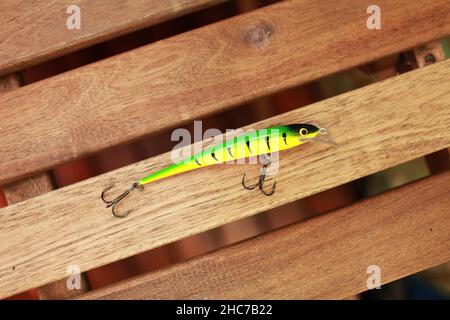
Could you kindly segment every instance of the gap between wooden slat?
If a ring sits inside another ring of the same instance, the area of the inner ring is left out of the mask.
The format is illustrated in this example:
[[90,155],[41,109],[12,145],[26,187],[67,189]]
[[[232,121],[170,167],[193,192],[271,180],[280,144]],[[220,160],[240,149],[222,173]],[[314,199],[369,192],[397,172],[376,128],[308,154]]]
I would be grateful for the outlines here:
[[[121,1],[98,0],[94,1],[84,0],[73,1],[69,0],[36,0],[31,4],[21,3],[17,0],[2,0],[0,4],[1,20],[0,39],[2,39],[2,49],[0,53],[0,76],[24,68],[94,44],[103,41],[111,39],[120,35],[163,22],[191,12],[205,8],[226,1],[224,0],[157,0],[147,1],[143,0]],[[79,6],[81,15],[81,29],[68,30],[65,23],[70,15],[66,13],[67,8],[74,4]]]
[[129,142],[235,106],[241,103],[313,80],[450,34],[450,10],[447,0],[436,0],[425,5],[421,2],[381,0],[376,3],[383,9],[383,25],[381,30],[367,30],[367,1],[333,0],[329,1],[287,1],[275,4],[139,48],[131,51],[27,86],[11,94],[1,95],[0,104],[6,108],[0,120],[0,143],[1,149],[0,184],[53,167],[59,164],[117,145]]
[[450,260],[450,171],[386,192],[305,222],[301,222],[173,266],[165,269],[136,277],[117,284],[90,292],[76,298],[83,299],[341,299],[367,290],[368,268],[371,264],[380,266],[382,285]]
[[6,296],[65,277],[67,265],[77,265],[84,271],[178,240],[331,188],[450,146],[450,133],[448,129],[450,114],[448,103],[450,96],[450,60],[430,66],[253,124],[251,128],[262,128],[277,124],[316,121],[327,127],[339,145],[335,148],[319,144],[310,144],[281,153],[280,169],[276,177],[278,182],[276,195],[269,197],[243,189],[240,182],[244,172],[249,166],[235,165],[213,166],[160,181],[147,186],[143,192],[134,192],[120,204],[119,210],[132,210],[127,219],[116,219],[99,199],[100,193],[110,183],[116,184],[115,192],[120,192],[135,180],[170,163],[170,153],[164,154],[2,209],[0,215],[0,295]]

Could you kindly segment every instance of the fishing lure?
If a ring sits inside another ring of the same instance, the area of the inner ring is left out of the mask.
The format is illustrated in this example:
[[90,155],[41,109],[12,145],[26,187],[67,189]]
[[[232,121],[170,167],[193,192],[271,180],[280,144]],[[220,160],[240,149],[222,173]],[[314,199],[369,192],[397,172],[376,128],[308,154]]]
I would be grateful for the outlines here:
[[115,209],[116,205],[133,190],[141,190],[143,186],[152,182],[182,173],[212,165],[226,163],[232,161],[254,157],[261,156],[262,160],[262,167],[258,182],[252,185],[247,185],[247,174],[245,173],[242,180],[242,184],[245,189],[251,190],[259,187],[262,193],[269,196],[275,192],[276,182],[272,185],[272,188],[268,192],[264,187],[267,167],[271,165],[271,153],[278,152],[295,147],[309,141],[320,141],[331,144],[336,144],[327,133],[326,128],[320,128],[313,124],[291,124],[289,125],[281,125],[259,130],[251,131],[209,148],[183,160],[175,163],[140,179],[132,183],[128,189],[116,198],[112,200],[105,200],[105,193],[113,187],[111,185],[105,188],[101,194],[101,198],[106,205],[107,208],[111,207],[113,215],[117,217],[126,217],[128,213],[122,214],[118,214]]

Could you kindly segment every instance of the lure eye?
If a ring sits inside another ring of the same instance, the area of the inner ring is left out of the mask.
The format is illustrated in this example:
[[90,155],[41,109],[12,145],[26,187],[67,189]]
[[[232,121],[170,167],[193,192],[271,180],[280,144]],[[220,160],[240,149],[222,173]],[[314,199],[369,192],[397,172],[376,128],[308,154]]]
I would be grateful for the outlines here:
[[302,128],[299,130],[299,134],[302,136],[304,136],[308,134],[308,130],[306,128]]

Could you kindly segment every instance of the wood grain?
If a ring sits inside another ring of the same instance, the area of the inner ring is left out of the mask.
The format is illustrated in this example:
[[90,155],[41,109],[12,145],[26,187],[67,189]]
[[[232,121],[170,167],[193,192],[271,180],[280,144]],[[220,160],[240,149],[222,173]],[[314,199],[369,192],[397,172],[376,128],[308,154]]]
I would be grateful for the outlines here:
[[14,90],[20,87],[20,80],[18,76],[19,75],[13,74],[2,77],[0,77],[0,93],[2,94],[9,91]]
[[399,0],[381,0],[376,3],[383,8],[383,26],[381,30],[367,30],[366,25],[368,1],[340,0],[326,1],[299,1],[282,2],[151,44],[123,54],[29,85],[11,94],[1,95],[0,103],[5,109],[0,120],[0,184],[53,167],[58,164],[116,145],[125,143],[218,112],[261,96],[304,83],[335,72],[450,34],[450,8],[447,0],[438,0],[431,2]]
[[[9,184],[3,187],[3,191],[8,205],[11,205],[53,190],[53,187],[49,173],[43,173],[32,177],[28,177],[18,181]],[[83,275],[81,285],[81,289],[77,290],[67,290],[66,281],[62,280],[42,286],[36,289],[38,297],[41,299],[65,299],[73,297],[78,294],[86,292],[89,287],[88,279],[84,273]],[[0,93],[8,91],[14,90],[20,87],[20,80],[18,75],[13,74],[0,78]]]
[[[53,186],[50,177],[49,173],[44,173],[36,176],[25,178],[16,182],[7,185],[3,187],[5,197],[9,205],[29,199],[53,190]],[[40,287],[36,288],[36,292],[39,298],[47,300],[54,299],[64,299],[73,298],[82,293],[87,292],[90,287],[89,280],[86,274],[82,273],[80,280],[81,288],[79,289],[67,290],[66,279],[59,280]]]
[[43,173],[36,176],[25,178],[21,180],[11,183],[3,187],[5,197],[9,205],[14,204],[39,195],[53,190],[53,188],[50,177],[47,173]]
[[256,176],[258,169],[254,166],[232,165],[214,166],[159,181],[147,186],[143,192],[134,192],[119,205],[119,210],[132,210],[127,219],[116,219],[98,198],[104,187],[112,183],[116,185],[114,192],[120,192],[135,180],[170,163],[170,153],[164,154],[5,208],[0,209],[0,295],[6,296],[65,277],[67,265],[76,264],[84,271],[157,247],[296,200],[450,146],[450,110],[448,103],[450,96],[450,59],[299,109],[253,124],[251,128],[262,128],[277,124],[316,121],[328,128],[338,144],[336,148],[320,144],[309,144],[280,154],[280,168],[276,178],[278,182],[276,195],[269,197],[243,189],[240,182],[244,171],[248,170]]
[[376,265],[380,266],[382,285],[450,260],[450,170],[440,175],[433,176],[315,218],[270,233],[171,267],[127,280],[117,284],[82,295],[77,299],[340,299],[367,290],[367,266]]
[[[225,0],[153,0],[149,1],[141,0],[110,1],[106,0],[91,1],[87,0],[39,0],[35,1],[17,0],[1,0],[0,5],[0,26],[0,75],[4,75],[82,48],[146,27],[171,19],[184,14],[223,2]],[[79,5],[81,12],[81,30],[69,30],[66,26],[66,22],[69,15],[65,12],[70,5]]]

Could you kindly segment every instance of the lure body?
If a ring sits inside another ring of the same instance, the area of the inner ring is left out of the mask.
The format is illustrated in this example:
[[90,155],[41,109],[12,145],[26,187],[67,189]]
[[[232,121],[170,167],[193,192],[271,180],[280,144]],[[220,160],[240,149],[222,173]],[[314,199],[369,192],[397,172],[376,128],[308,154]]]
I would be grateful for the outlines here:
[[111,189],[112,185],[105,188],[101,194],[101,200],[106,204],[106,208],[112,208],[112,212],[115,217],[122,218],[126,217],[129,213],[119,214],[116,211],[116,205],[123,199],[133,190],[141,190],[143,185],[168,177],[200,168],[216,164],[222,164],[241,159],[256,157],[262,155],[262,166],[258,183],[249,186],[246,181],[246,174],[243,175],[242,184],[245,189],[252,190],[258,187],[262,193],[268,196],[272,195],[275,191],[276,181],[269,191],[264,186],[266,174],[266,168],[271,165],[270,154],[295,147],[309,141],[315,140],[335,145],[336,143],[328,136],[326,128],[319,128],[312,124],[291,124],[289,125],[282,125],[254,131],[250,131],[200,152],[182,161],[173,164],[132,183],[127,190],[112,200],[105,199],[105,193]]
[[241,159],[277,152],[295,147],[308,141],[315,138],[319,132],[319,128],[310,124],[292,124],[290,125],[283,125],[251,131],[209,148],[194,155],[186,159],[171,165],[153,173],[139,180],[138,182],[140,186],[178,174],[204,167],[217,164],[221,164]]

